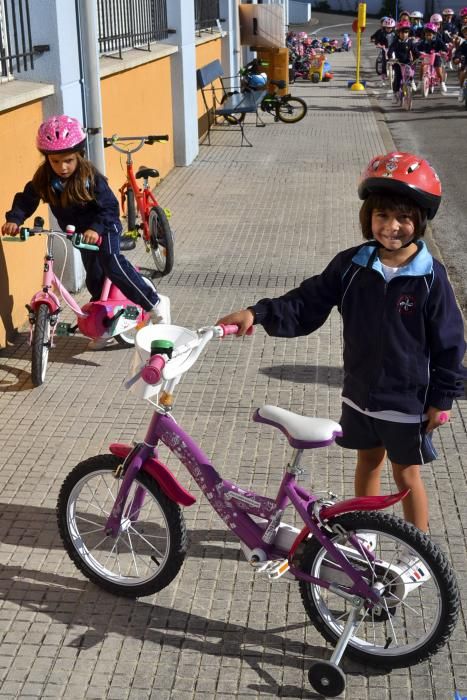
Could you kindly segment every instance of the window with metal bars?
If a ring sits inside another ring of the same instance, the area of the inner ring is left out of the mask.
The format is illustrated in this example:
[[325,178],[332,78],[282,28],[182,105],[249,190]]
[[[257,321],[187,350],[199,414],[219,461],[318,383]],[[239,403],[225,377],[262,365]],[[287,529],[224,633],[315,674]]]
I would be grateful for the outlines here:
[[98,23],[99,51],[101,55],[106,54],[122,56],[123,51],[134,48],[150,50],[150,44],[167,38],[170,32],[167,26],[167,0],[98,0]]
[[32,43],[29,4],[29,0],[0,0],[0,83],[13,79],[13,74],[34,69],[34,51]]
[[195,25],[196,31],[200,31],[204,29],[209,29],[216,26],[218,18],[220,20],[219,0],[194,0],[195,4]]

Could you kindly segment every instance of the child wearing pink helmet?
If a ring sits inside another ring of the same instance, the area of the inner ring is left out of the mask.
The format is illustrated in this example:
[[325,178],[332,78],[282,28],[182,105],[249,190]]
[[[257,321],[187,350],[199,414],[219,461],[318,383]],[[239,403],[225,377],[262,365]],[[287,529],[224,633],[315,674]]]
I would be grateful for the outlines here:
[[[54,115],[40,125],[36,139],[36,146],[44,156],[44,160],[23,190],[15,195],[11,210],[7,212],[1,231],[3,235],[16,235],[24,221],[32,216],[41,200],[49,205],[62,230],[71,224],[82,234],[85,243],[96,244],[100,241],[99,252],[80,250],[86,272],[86,286],[93,300],[99,300],[105,277],[109,278],[129,299],[149,312],[153,322],[159,322],[169,316],[169,298],[159,296],[153,288],[149,287],[139,273],[120,252],[120,237],[122,230],[119,214],[119,205],[105,178],[85,156],[86,132],[78,119],[64,115]],[[91,349],[98,349],[104,345],[91,340]]]

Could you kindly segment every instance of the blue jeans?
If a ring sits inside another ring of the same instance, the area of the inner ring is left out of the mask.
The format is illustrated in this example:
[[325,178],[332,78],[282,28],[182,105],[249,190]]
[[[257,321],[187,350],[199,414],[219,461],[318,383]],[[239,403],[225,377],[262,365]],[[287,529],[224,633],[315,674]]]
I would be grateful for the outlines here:
[[126,258],[120,252],[120,232],[116,226],[114,231],[103,234],[99,252],[81,250],[82,261],[86,271],[86,286],[91,295],[92,300],[97,301],[100,297],[105,278],[109,278],[127,298],[147,311],[151,310],[159,300],[157,293],[150,287],[146,283],[140,274]]

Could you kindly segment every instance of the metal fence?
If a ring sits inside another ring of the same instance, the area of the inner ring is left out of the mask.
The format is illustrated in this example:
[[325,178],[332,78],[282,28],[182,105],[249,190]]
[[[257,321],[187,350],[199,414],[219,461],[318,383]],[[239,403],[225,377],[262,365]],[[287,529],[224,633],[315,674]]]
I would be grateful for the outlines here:
[[195,25],[196,31],[198,31],[215,27],[218,19],[220,19],[219,0],[194,0],[195,4]]
[[13,72],[18,73],[33,69],[34,65],[33,60],[34,52],[32,43],[29,4],[29,0],[0,0],[0,63],[1,69],[0,82],[11,79]]
[[150,50],[150,43],[168,38],[169,31],[167,24],[167,0],[98,0],[98,20],[99,50],[100,54],[116,55],[121,59],[123,51],[133,48]]

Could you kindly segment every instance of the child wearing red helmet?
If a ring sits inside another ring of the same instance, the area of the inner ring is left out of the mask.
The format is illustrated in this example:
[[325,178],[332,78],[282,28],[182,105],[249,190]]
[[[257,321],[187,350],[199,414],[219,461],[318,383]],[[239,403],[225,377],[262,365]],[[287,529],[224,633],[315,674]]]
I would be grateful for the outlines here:
[[[169,316],[169,299],[158,295],[154,289],[148,286],[140,274],[120,252],[120,236],[122,229],[119,214],[119,205],[105,178],[85,156],[86,132],[78,120],[66,115],[54,115],[40,125],[35,144],[44,156],[44,160],[22,192],[15,194],[12,207],[5,215],[6,221],[1,228],[2,235],[16,235],[24,221],[33,215],[41,200],[49,205],[63,231],[71,223],[83,235],[84,243],[95,244],[102,239],[98,252],[80,250],[86,272],[86,286],[93,300],[99,300],[105,277],[109,278],[129,299],[151,313],[152,321],[157,322]],[[100,349],[109,339],[90,342],[90,349]]]
[[338,253],[321,274],[315,275],[281,297],[261,300],[246,309],[228,315],[218,322],[239,325],[238,335],[244,335],[253,324],[261,324],[269,335],[290,338],[311,333],[323,325],[335,306],[342,316],[344,347],[343,357],[344,371],[341,424],[344,436],[336,441],[343,447],[357,450],[355,490],[357,496],[379,495],[382,470],[387,456],[392,464],[393,476],[399,490],[410,489],[410,493],[402,502],[405,518],[423,531],[428,530],[428,504],[420,467],[437,456],[431,440],[432,431],[448,419],[454,398],[463,395],[464,370],[462,365],[465,349],[463,321],[444,267],[431,255],[422,239],[428,220],[435,216],[441,200],[441,187],[437,174],[425,160],[410,153],[394,152],[372,159],[362,177],[358,190],[359,196],[364,202],[360,211],[360,222],[365,243]]

